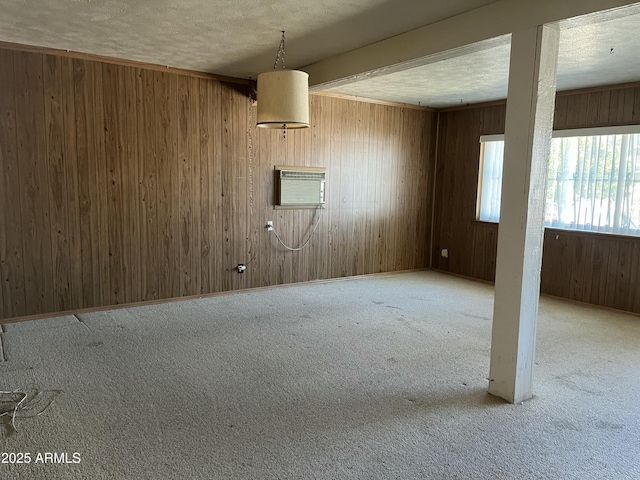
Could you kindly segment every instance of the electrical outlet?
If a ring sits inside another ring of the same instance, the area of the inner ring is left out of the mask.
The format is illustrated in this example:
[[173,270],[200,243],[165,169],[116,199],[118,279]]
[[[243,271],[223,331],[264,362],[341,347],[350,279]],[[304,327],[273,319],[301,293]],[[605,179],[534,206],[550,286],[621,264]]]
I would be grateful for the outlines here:
[[272,231],[274,230],[273,225],[273,221],[267,221],[267,222],[266,226],[268,231]]
[[448,249],[444,248],[441,251],[441,257],[447,259],[449,258],[449,253]]
[[244,273],[244,272],[246,269],[246,265],[242,264],[238,264],[237,269],[239,274],[240,273]]

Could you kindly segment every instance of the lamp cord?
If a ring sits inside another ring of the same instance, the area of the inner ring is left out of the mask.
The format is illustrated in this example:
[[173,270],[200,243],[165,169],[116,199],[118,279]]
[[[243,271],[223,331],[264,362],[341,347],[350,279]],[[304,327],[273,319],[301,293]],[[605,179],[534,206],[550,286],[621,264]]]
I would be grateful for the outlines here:
[[273,232],[277,239],[284,248],[291,251],[299,251],[305,248],[309,243],[313,237],[316,231],[322,217],[323,208],[320,208],[317,221],[312,231],[307,240],[301,247],[295,248],[290,247],[285,244],[281,239],[274,227]]

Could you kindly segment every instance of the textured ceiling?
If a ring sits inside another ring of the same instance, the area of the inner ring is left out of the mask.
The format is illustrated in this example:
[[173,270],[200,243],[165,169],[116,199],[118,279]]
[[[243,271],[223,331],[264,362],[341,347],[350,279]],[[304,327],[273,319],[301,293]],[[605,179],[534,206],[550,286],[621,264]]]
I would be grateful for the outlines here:
[[95,0],[0,0],[0,41],[19,43],[77,51],[245,78],[256,76],[259,72],[272,68],[280,39],[280,30],[286,30],[287,41],[286,65],[297,68],[491,3],[496,0],[449,0],[445,2],[406,0]]
[[507,36],[501,45],[440,61],[423,66],[371,78],[326,90],[332,92],[355,96],[364,96],[368,98],[440,108],[462,104],[483,102],[506,98],[509,66],[510,36]]
[[[411,69],[366,79],[326,90],[337,93],[438,108],[504,99],[507,95],[510,50],[509,35],[497,40],[498,45]],[[616,13],[615,17],[594,23],[578,24],[572,21],[564,22],[561,26],[557,87],[558,91],[636,81],[640,80],[640,7],[630,7]]]
[[[448,0],[444,2],[407,0],[179,0],[0,0],[0,41],[63,49],[244,78],[255,78],[258,72],[272,69],[282,29],[287,31],[286,65],[292,68],[298,68],[494,2],[494,0]],[[425,65],[380,76],[375,76],[328,90],[333,92],[391,101],[442,107],[506,98],[509,60],[509,36],[460,50],[454,55],[442,54]],[[598,17],[595,22],[565,21],[561,25],[558,89],[562,90],[640,80],[640,7],[636,5],[619,12],[612,18]]]

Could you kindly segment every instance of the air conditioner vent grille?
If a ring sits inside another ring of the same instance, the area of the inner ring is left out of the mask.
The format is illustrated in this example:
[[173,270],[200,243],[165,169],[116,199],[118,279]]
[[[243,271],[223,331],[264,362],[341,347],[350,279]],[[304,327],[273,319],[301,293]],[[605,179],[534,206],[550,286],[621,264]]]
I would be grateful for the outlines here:
[[325,172],[299,171],[295,171],[281,170],[280,173],[281,179],[286,179],[309,180],[325,180]]
[[325,171],[318,169],[309,169],[301,168],[300,170],[288,169],[282,169],[278,170],[279,176],[279,193],[277,203],[282,206],[318,206],[325,203]]

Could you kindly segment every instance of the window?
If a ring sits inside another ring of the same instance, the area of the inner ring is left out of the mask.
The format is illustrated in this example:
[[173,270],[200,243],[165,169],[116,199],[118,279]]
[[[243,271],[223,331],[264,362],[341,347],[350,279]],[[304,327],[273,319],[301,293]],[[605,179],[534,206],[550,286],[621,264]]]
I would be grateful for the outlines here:
[[[548,169],[545,204],[545,225],[549,227],[567,229],[640,235],[640,126],[557,131],[553,133]],[[504,152],[504,137],[500,135],[482,136],[479,179],[477,219],[496,223],[499,219],[502,178],[502,167]]]
[[498,222],[500,209],[502,181],[504,146],[504,135],[495,135],[481,137],[480,170],[479,179],[478,218],[480,220],[492,222]]

